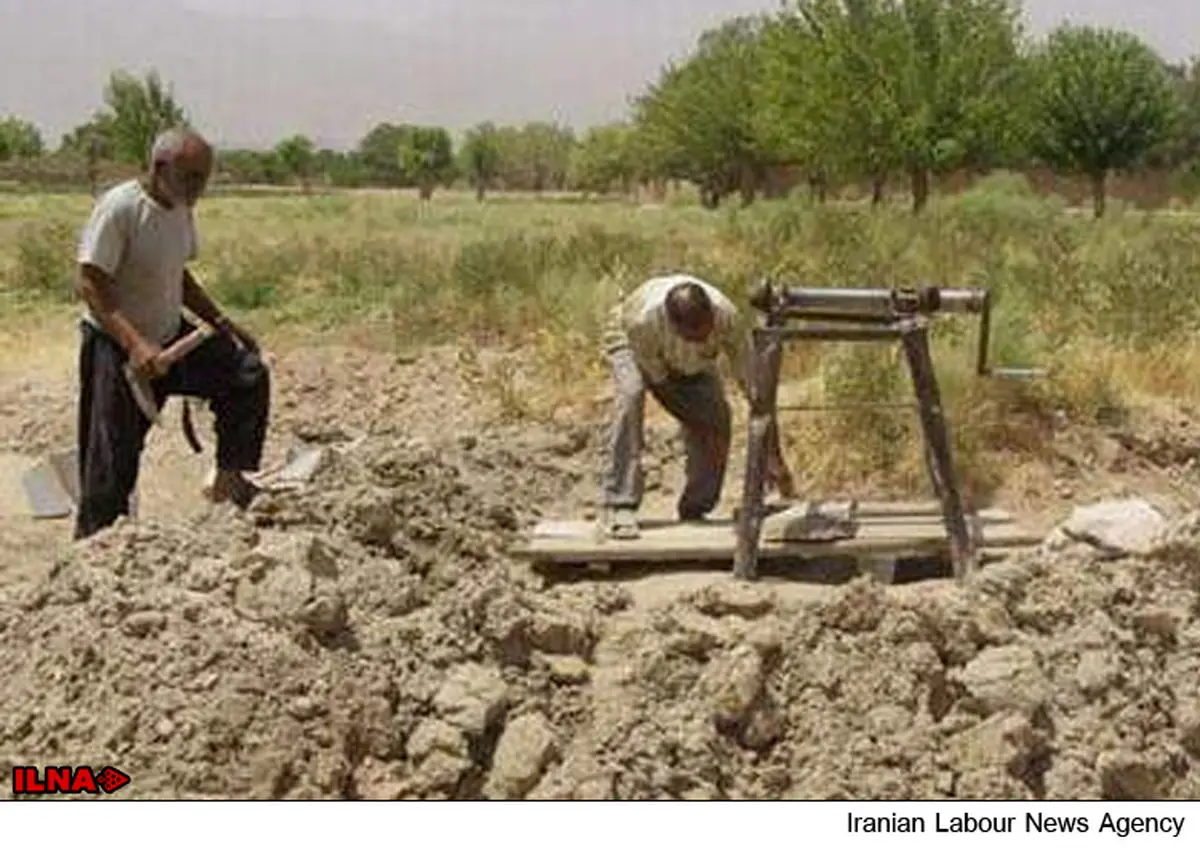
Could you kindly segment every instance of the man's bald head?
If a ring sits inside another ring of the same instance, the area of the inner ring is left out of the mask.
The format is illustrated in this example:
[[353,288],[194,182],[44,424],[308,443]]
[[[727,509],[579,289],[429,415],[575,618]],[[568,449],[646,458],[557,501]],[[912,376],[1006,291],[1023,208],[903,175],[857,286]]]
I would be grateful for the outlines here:
[[159,134],[152,145],[149,164],[152,179],[173,201],[193,205],[204,191],[214,165],[214,149],[203,136],[192,130],[184,128],[171,128]]
[[673,327],[683,338],[693,342],[703,342],[708,338],[715,326],[715,310],[710,297],[702,286],[694,282],[686,282],[675,286],[668,292],[665,303],[667,315]]

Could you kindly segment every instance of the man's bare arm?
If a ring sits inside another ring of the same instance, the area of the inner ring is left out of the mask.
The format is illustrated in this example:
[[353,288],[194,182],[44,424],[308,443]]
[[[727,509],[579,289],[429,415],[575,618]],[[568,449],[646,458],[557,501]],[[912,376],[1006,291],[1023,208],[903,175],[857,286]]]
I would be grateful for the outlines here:
[[117,306],[116,283],[110,276],[96,266],[85,263],[80,266],[80,270],[76,285],[76,291],[89,307],[91,312],[106,333],[118,342],[131,355],[135,350],[154,346],[151,342],[143,337]]
[[183,302],[186,307],[202,320],[219,328],[224,318],[223,313],[190,271],[185,268],[183,275]]
[[219,332],[252,350],[259,350],[259,344],[252,334],[226,316],[190,271],[185,267],[183,297],[184,305],[198,317],[211,325]]

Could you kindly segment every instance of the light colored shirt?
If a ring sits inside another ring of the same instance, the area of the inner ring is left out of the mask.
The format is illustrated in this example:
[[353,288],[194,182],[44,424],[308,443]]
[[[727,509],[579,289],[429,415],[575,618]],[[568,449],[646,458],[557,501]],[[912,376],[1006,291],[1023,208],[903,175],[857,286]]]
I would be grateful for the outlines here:
[[[718,357],[723,353],[727,356],[733,373],[743,392],[748,395],[748,368],[751,361],[751,338],[738,326],[739,312],[731,300],[711,284],[692,276],[680,274],[653,278],[644,283],[611,311],[604,342],[609,350],[628,346],[637,364],[651,384],[661,383],[673,376],[688,376],[716,372]],[[689,282],[701,285],[710,297],[716,314],[714,330],[706,341],[697,343],[686,340],[672,328],[666,309],[666,296],[676,285]]]
[[[181,204],[168,209],[150,197],[138,180],[133,179],[113,187],[98,199],[80,238],[76,261],[93,265],[105,272],[115,281],[116,306],[139,332],[151,342],[166,343],[179,329],[183,305],[183,276],[186,265],[197,254],[197,237],[191,208]],[[99,322],[87,306],[84,319],[99,327]]]

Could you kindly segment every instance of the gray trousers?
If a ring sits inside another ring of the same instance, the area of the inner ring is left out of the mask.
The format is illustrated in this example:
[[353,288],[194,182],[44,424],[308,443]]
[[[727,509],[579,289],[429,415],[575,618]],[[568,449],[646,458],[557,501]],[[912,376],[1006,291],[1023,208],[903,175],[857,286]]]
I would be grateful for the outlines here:
[[699,518],[713,511],[720,497],[729,453],[731,434],[731,413],[720,378],[715,373],[673,378],[657,385],[648,384],[628,347],[620,346],[608,352],[614,383],[614,408],[609,439],[608,462],[604,477],[603,502],[607,508],[640,509],[644,493],[644,475],[641,459],[643,449],[645,396],[648,391],[683,427],[686,450],[686,484],[677,504],[680,517],[686,519]]

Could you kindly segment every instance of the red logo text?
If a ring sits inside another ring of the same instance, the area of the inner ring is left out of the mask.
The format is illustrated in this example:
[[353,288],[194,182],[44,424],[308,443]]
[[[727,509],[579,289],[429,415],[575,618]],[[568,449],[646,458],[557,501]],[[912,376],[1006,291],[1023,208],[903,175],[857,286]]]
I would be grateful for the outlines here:
[[12,769],[12,792],[17,795],[84,794],[112,794],[130,783],[130,776],[110,765],[96,771],[91,766],[48,766],[43,769],[33,766],[19,766]]

